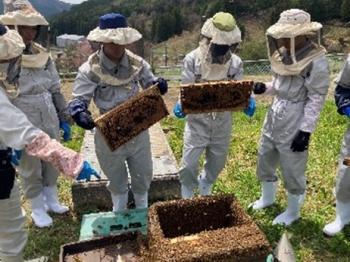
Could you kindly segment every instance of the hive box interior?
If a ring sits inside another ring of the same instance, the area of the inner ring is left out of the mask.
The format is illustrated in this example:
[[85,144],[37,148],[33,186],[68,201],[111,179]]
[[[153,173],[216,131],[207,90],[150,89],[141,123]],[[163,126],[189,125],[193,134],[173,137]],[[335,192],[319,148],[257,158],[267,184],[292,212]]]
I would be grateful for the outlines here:
[[159,221],[165,238],[173,238],[181,236],[185,236],[199,233],[206,230],[214,230],[222,228],[226,228],[243,223],[243,220],[239,217],[235,217],[233,212],[231,212],[231,206],[232,202],[230,198],[225,198],[220,201],[203,201],[194,203],[192,202],[184,202],[180,205],[171,205],[165,208],[161,207],[157,208],[157,212],[159,217]]
[[264,261],[271,250],[270,246],[264,234],[241,208],[233,196],[226,195],[222,196],[201,197],[188,200],[170,201],[152,205],[149,211],[149,226],[148,231],[149,259],[157,261]]

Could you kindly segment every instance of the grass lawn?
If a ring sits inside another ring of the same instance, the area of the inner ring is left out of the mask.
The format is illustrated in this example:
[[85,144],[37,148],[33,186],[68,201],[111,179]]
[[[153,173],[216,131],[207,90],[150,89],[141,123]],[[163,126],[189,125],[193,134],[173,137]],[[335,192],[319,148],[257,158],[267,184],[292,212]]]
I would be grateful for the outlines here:
[[[333,238],[325,238],[322,233],[323,226],[334,218],[335,213],[334,206],[335,200],[333,194],[338,156],[342,139],[348,120],[344,117],[338,116],[332,100],[326,102],[317,130],[312,137],[307,175],[308,179],[308,188],[306,200],[302,210],[302,219],[287,229],[281,226],[272,226],[272,219],[285,209],[286,203],[285,193],[281,185],[279,191],[276,205],[263,211],[257,212],[251,210],[247,211],[266,234],[271,244],[275,246],[283,232],[287,230],[291,239],[292,244],[296,251],[299,261],[350,261],[350,227],[345,228],[344,232]],[[260,133],[267,107],[266,103],[260,104],[258,101],[258,108],[254,117],[249,119],[242,113],[234,113],[234,128],[227,165],[213,189],[215,193],[234,193],[243,207],[247,208],[250,203],[258,198],[260,194],[260,187],[255,176],[256,158]],[[80,223],[81,218],[72,211],[65,215],[53,215],[55,225],[48,229],[36,229],[31,222],[28,205],[25,201],[23,206],[27,209],[29,237],[25,253],[26,259],[42,256],[49,256],[50,261],[57,261],[60,246],[66,243],[77,241],[79,237]],[[163,127],[167,134],[171,146],[177,159],[181,160],[183,130],[185,121],[176,119],[171,116],[162,121]],[[72,207],[70,188],[72,182],[60,177],[59,182],[60,199],[66,204]],[[74,127],[73,132],[75,141],[65,144],[75,150],[80,149],[83,133],[81,129]]]
[[[333,101],[329,100],[326,104],[316,131],[312,136],[307,173],[308,183],[307,196],[302,211],[302,219],[287,229],[281,226],[272,226],[272,219],[286,208],[286,198],[284,189],[280,184],[276,205],[261,211],[247,210],[254,220],[266,234],[268,239],[275,247],[283,232],[287,230],[299,261],[350,261],[350,226],[345,228],[344,232],[333,238],[324,238],[322,231],[324,225],[335,217],[335,199],[333,195],[338,156],[342,139],[348,120],[338,115]],[[226,167],[220,176],[214,188],[214,193],[234,193],[243,207],[247,209],[249,204],[260,197],[260,186],[255,175],[257,152],[260,133],[267,107],[258,103],[258,108],[254,117],[249,119],[242,113],[234,113],[234,125],[228,160]],[[171,146],[177,159],[181,160],[184,121],[169,117],[163,123]]]

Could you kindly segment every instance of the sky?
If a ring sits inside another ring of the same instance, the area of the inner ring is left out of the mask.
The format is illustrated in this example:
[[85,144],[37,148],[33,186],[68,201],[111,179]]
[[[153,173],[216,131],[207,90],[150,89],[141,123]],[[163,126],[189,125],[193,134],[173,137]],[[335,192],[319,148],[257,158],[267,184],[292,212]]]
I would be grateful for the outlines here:
[[78,4],[87,0],[61,0],[61,1],[74,4]]

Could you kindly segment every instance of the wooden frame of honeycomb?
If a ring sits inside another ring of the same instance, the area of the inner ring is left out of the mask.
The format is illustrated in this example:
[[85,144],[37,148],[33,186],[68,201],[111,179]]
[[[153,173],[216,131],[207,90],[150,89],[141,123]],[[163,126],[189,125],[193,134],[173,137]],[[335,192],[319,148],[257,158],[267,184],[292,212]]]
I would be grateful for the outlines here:
[[97,127],[102,134],[111,151],[113,151],[133,138],[169,114],[165,104],[157,87],[151,87],[126,101],[120,105],[99,117],[95,122]]
[[254,81],[218,81],[216,82],[210,82],[181,85],[181,101],[183,112],[186,114],[190,114],[225,111],[237,111],[247,107],[248,106],[249,98],[252,92],[253,85]]

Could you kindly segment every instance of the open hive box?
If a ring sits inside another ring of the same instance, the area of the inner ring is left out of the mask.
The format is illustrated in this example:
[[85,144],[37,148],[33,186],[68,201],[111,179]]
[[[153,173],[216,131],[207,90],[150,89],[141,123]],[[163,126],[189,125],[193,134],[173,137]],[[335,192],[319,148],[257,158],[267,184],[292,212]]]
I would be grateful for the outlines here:
[[121,235],[108,237],[86,241],[68,244],[61,247],[60,258],[60,262],[119,262],[123,261],[131,262],[142,261],[141,256],[141,247],[145,245],[143,243],[144,239],[139,233],[134,232],[132,233],[126,233]]
[[181,102],[184,113],[189,114],[226,111],[236,111],[247,107],[253,86],[254,81],[220,81],[218,82],[210,82],[181,85]]
[[211,197],[202,197],[189,200],[171,201],[155,204],[149,209],[148,246],[149,250],[148,257],[149,261],[250,261],[265,261],[267,256],[270,252],[271,248],[265,236],[262,232],[240,207],[233,196],[213,196]]
[[111,151],[113,151],[133,138],[169,114],[167,110],[164,102],[157,87],[151,87],[146,90],[141,92],[135,96],[113,109],[99,117],[95,122],[97,127],[102,134]]

